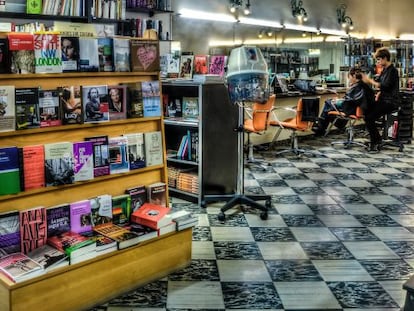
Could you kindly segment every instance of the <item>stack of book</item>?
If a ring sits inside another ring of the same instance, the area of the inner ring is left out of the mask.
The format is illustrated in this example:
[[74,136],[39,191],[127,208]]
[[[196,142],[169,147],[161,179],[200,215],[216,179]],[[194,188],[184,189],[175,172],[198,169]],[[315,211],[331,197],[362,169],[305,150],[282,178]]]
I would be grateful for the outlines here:
[[177,189],[184,191],[193,193],[197,194],[199,191],[199,184],[198,177],[197,173],[191,172],[181,172],[178,177],[177,184]]
[[146,203],[143,205],[131,215],[131,222],[153,229],[158,231],[158,236],[165,234],[169,232],[175,231],[175,226],[170,218],[165,216],[170,212],[170,208],[165,207],[160,205],[150,203]]
[[183,230],[187,228],[196,226],[198,223],[198,217],[194,216],[191,212],[183,210],[178,211],[174,212],[168,214],[167,216],[171,221],[175,222],[177,231],[179,231]]
[[43,267],[35,261],[26,255],[22,253],[18,252],[7,255],[0,258],[0,271],[11,280],[15,282],[20,282],[39,275],[44,273]]

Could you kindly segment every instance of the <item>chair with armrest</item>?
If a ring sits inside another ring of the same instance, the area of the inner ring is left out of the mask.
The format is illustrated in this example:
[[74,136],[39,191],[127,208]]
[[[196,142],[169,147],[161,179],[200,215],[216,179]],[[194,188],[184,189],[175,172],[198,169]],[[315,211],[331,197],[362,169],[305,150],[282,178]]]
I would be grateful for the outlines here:
[[305,98],[300,98],[296,107],[297,108],[292,110],[296,113],[293,117],[280,121],[277,117],[277,113],[274,112],[273,117],[274,115],[275,120],[272,120],[268,123],[272,126],[279,127],[272,141],[272,146],[278,138],[282,130],[287,130],[291,131],[290,140],[290,148],[277,152],[276,155],[287,153],[293,153],[297,156],[304,154],[315,155],[317,154],[309,150],[302,149],[298,147],[298,132],[310,132],[314,123],[318,119],[319,113],[319,109],[320,97],[307,97]]
[[246,160],[248,165],[256,165],[263,170],[267,170],[262,160],[254,159],[253,145],[251,141],[250,136],[253,132],[255,134],[262,135],[267,130],[269,123],[270,115],[274,105],[276,96],[272,95],[265,103],[254,103],[250,111],[246,109],[246,114],[250,116],[250,118],[244,120],[243,129],[246,134],[247,132],[247,143],[248,151]]
[[331,142],[332,146],[337,144],[344,145],[345,149],[351,148],[354,145],[366,148],[368,147],[365,143],[354,140],[355,130],[355,124],[359,121],[363,120],[363,112],[360,106],[357,106],[355,114],[348,115],[341,111],[337,110],[329,111],[328,115],[335,117],[334,121],[330,124],[327,130],[327,134],[333,125],[337,120],[346,120],[347,122],[346,128],[347,134],[347,140],[339,141],[335,141]]

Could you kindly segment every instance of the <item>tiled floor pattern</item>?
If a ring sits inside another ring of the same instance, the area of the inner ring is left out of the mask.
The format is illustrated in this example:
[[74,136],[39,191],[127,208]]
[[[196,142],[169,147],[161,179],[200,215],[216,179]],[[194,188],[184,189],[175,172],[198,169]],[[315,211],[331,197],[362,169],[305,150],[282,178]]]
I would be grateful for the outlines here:
[[402,154],[395,149],[383,150],[379,153],[370,154],[358,147],[346,150],[340,146],[330,147],[333,136],[328,138],[308,139],[301,141],[301,146],[315,150],[321,153],[314,157],[299,157],[293,156],[275,157],[272,150],[261,153],[270,164],[265,172],[253,169],[245,170],[245,193],[268,194],[272,195],[272,207],[267,220],[261,220],[257,210],[235,208],[227,212],[225,223],[216,219],[220,204],[213,204],[204,209],[190,203],[174,200],[173,208],[190,210],[199,215],[199,224],[193,231],[192,263],[189,267],[113,300],[94,309],[107,311],[164,310],[360,310],[380,311],[399,310],[404,305],[405,293],[401,286],[414,272],[414,146],[406,145]]

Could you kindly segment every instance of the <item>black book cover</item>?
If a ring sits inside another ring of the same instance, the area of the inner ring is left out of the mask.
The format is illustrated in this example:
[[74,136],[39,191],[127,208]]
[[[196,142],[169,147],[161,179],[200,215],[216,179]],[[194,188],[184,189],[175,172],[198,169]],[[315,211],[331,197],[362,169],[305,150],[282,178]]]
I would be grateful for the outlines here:
[[0,38],[0,73],[10,73],[10,55],[8,45],[8,39],[6,38]]
[[16,124],[16,129],[18,130],[36,128],[40,127],[39,106],[39,88],[16,88],[15,93]]

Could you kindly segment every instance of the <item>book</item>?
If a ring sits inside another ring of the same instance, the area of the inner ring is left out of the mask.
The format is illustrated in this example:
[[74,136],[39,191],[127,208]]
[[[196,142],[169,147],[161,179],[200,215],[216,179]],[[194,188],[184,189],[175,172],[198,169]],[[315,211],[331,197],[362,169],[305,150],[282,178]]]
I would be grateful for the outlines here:
[[26,0],[26,13],[29,14],[41,14],[42,12],[42,0]]
[[73,149],[74,171],[74,182],[81,181],[90,180],[94,178],[93,155],[93,143],[90,141],[81,141],[77,142],[73,142]]
[[129,169],[132,170],[140,168],[145,167],[145,155],[144,138],[144,134],[142,133],[128,133],[130,134],[125,134],[123,135],[127,138],[128,152]]
[[142,91],[141,82],[137,82],[135,83],[131,83],[127,84],[128,90],[128,96],[129,94],[127,105],[127,117],[130,118],[140,118],[144,116],[143,113],[143,104]]
[[46,208],[47,230],[47,237],[58,235],[70,231],[71,227],[70,218],[70,204],[66,203],[61,204],[49,207]]
[[84,141],[91,141],[93,144],[93,157],[94,177],[104,176],[110,174],[109,163],[109,155],[108,136],[104,135],[102,136],[86,137]]
[[139,236],[139,240],[140,242],[155,238],[158,236],[158,230],[153,229],[149,227],[139,224],[135,223],[131,223],[129,230],[135,233]]
[[131,71],[130,64],[130,50],[129,39],[125,38],[120,38],[116,37],[114,38],[113,39],[113,47],[114,67],[114,71],[119,72],[127,72]]
[[22,154],[23,168],[21,168],[21,173],[23,174],[24,184],[24,190],[36,189],[40,188],[45,187],[45,175],[44,162],[45,164],[44,155],[44,145],[31,145],[22,147]]
[[70,184],[74,183],[74,177],[73,154],[73,144],[70,142],[59,142],[55,143],[44,144],[45,156],[45,174],[46,186],[56,186],[61,185]]
[[0,195],[15,194],[21,191],[20,182],[19,153],[19,149],[14,146],[6,147],[0,148],[0,185],[1,183],[0,191]]
[[224,76],[225,72],[226,57],[223,55],[212,55],[214,56],[210,56],[209,65],[209,69],[208,73],[217,75]]
[[100,234],[99,233],[95,231],[90,231],[92,232],[84,233],[83,235],[96,242],[96,255],[100,255],[115,251],[118,249],[117,242],[107,236]]
[[64,86],[59,89],[59,94],[60,106],[62,118],[62,125],[73,124],[82,124],[84,119],[83,114],[83,108],[81,100],[81,90],[80,86],[76,86],[72,85],[73,86]]
[[25,254],[45,244],[46,244],[47,234],[47,227],[46,208],[39,206],[41,207],[37,207],[25,210],[21,210],[19,213],[20,231],[21,247],[21,251]]
[[131,214],[131,221],[135,223],[143,225],[157,230],[161,227],[165,226],[171,222],[171,220],[164,216],[166,216],[170,210],[170,209],[164,206],[159,205],[150,203],[147,202],[137,210]]
[[57,32],[34,32],[34,45],[35,67],[35,73],[62,73],[62,54],[60,37]]
[[112,120],[121,120],[127,118],[127,109],[126,105],[127,97],[127,85],[113,85],[108,87],[108,92],[109,114],[109,118],[112,122]]
[[27,254],[27,256],[39,264],[46,271],[50,271],[50,270],[69,265],[68,256],[63,252],[47,244],[35,249]]
[[193,74],[193,69],[194,55],[181,55],[180,64],[180,70],[179,77],[182,78],[187,79],[191,79]]
[[144,136],[145,156],[146,166],[150,166],[159,165],[163,163],[162,137],[160,131],[154,131],[152,132],[146,132],[145,131]]
[[91,216],[92,226],[94,227],[104,223],[107,223],[112,222],[112,196],[108,194],[102,194],[104,195],[99,195],[90,199],[91,209]]
[[40,123],[40,127],[45,127],[58,126],[62,125],[61,111],[60,107],[59,92],[58,90],[39,90],[39,107]]
[[108,94],[108,90],[107,85],[98,85],[94,86],[88,85],[90,86],[82,86],[81,89],[82,99],[84,114],[84,122],[87,123],[105,122],[109,121],[109,113]]
[[11,211],[0,213],[0,257],[4,256],[4,255],[22,251],[21,250],[20,234],[19,213],[16,209]]
[[12,85],[6,85],[4,86],[0,86],[0,132],[13,131],[15,130],[16,115],[15,108],[15,87]]
[[141,86],[142,84],[142,91],[143,113],[143,117],[154,117],[161,116],[161,109],[160,92],[160,88],[159,81],[142,81]]
[[198,218],[197,220],[193,220],[190,222],[188,222],[184,224],[177,225],[176,229],[177,231],[181,231],[188,228],[197,226],[198,224]]
[[167,53],[167,78],[177,78],[179,77],[180,69],[180,56],[173,54],[169,53],[168,55]]
[[176,223],[171,221],[167,224],[161,227],[157,230],[158,234],[158,236],[161,236],[168,233],[175,232],[176,230]]
[[201,55],[195,55],[194,58],[194,74],[208,74],[208,55],[203,55],[199,54]]
[[86,200],[82,200],[70,203],[70,227],[72,232],[79,233],[87,232],[92,230],[91,215],[91,203],[87,198]]
[[17,130],[36,128],[40,127],[39,104],[39,88],[32,87],[34,88],[15,88],[15,104],[16,126]]
[[100,37],[96,40],[98,40],[98,45],[99,67],[99,71],[104,72],[109,72],[113,71],[113,39],[109,37]]
[[0,73],[10,73],[11,68],[10,59],[11,57],[9,49],[8,38],[6,37],[0,37]]
[[99,65],[98,46],[98,42],[97,38],[85,37],[79,37],[79,71],[84,72],[95,72],[99,71]]
[[144,40],[135,38],[131,38],[130,42],[131,64],[131,71],[145,72],[156,71],[160,71],[159,43],[158,41],[154,40]]
[[87,254],[92,253],[94,257],[96,254],[96,242],[78,233],[70,231],[64,233],[47,238],[47,244],[65,253],[69,256],[71,264],[73,260],[77,257]]
[[114,137],[110,137],[108,142],[109,144],[109,158],[110,174],[124,173],[129,171],[128,148],[128,141],[127,137],[123,136],[118,136]]
[[121,195],[113,196],[112,199],[112,223],[117,225],[124,226],[128,225],[130,220],[131,210],[131,199],[129,195],[127,194],[123,194]]
[[23,281],[34,277],[39,275],[43,273],[43,269],[42,266],[23,253],[13,253],[0,258],[0,271],[11,280],[15,282]]
[[140,242],[138,234],[129,230],[125,228],[112,223],[106,223],[108,224],[103,224],[94,228],[94,230],[98,233],[108,237],[116,241],[119,249],[123,249],[139,243]]
[[147,200],[147,191],[145,185],[139,185],[137,186],[125,189],[125,193],[129,195],[130,196],[131,204],[131,213],[135,211],[141,207]]
[[182,117],[186,119],[198,119],[199,117],[199,108],[198,97],[188,97],[184,96],[182,100]]
[[154,204],[164,206],[166,206],[167,188],[166,184],[163,182],[158,182],[147,185],[147,198],[148,202]]
[[14,32],[8,34],[8,43],[10,54],[11,60],[10,64],[11,68],[11,73],[22,74],[35,73],[35,66],[34,43],[34,38],[33,34],[29,33]]
[[79,37],[75,37],[61,36],[62,62],[62,72],[74,72],[79,70],[80,55],[79,54]]

